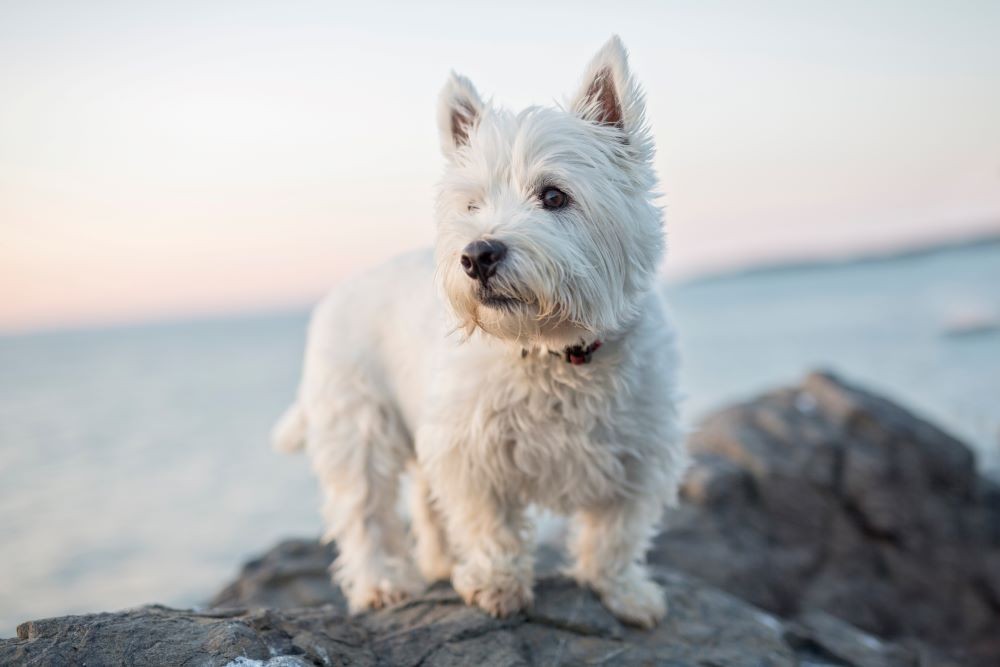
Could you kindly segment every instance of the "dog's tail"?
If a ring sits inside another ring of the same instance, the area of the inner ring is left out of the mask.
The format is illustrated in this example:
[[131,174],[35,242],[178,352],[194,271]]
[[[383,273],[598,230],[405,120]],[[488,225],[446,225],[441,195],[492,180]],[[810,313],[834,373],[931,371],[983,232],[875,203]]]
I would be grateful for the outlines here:
[[282,415],[271,432],[272,445],[275,450],[286,453],[291,453],[304,449],[306,432],[306,419],[299,403],[295,401]]

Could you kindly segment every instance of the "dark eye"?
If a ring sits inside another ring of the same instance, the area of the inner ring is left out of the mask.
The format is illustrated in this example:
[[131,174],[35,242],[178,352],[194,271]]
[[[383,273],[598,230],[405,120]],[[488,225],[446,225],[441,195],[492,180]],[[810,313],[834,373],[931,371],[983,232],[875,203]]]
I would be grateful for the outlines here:
[[541,192],[540,199],[544,208],[550,210],[555,210],[563,208],[568,204],[569,200],[568,196],[562,191],[554,187],[548,187]]
[[475,212],[479,210],[479,205],[475,202],[469,202],[467,206],[468,213],[469,212]]

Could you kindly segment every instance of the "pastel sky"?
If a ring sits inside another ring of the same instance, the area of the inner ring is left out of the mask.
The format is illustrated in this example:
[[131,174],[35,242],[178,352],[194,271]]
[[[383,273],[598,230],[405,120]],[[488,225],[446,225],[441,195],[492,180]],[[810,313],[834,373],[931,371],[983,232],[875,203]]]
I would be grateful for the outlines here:
[[991,0],[786,2],[351,3],[317,2],[32,2],[0,2],[0,332],[92,325],[302,306],[353,271],[431,240],[434,183],[442,167],[434,122],[436,95],[450,68],[470,76],[483,94],[515,107],[559,101],[574,88],[590,55],[615,31],[623,37],[647,94],[666,206],[670,251],[666,273],[678,276],[771,259],[841,254],[1000,229],[1000,3]]

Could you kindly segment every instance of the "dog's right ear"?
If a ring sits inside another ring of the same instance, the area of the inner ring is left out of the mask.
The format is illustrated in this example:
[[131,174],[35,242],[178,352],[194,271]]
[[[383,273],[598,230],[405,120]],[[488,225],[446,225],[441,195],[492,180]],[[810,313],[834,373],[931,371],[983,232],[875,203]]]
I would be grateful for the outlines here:
[[458,148],[468,143],[470,135],[478,121],[483,108],[483,104],[475,88],[467,78],[452,72],[439,97],[438,121],[442,151],[447,159],[451,159]]

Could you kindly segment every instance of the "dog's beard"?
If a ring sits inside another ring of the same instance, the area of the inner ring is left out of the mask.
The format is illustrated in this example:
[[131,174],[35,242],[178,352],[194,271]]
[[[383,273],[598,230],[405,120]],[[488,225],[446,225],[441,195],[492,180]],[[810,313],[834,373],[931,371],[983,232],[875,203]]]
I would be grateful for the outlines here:
[[532,289],[510,272],[500,272],[485,284],[472,281],[466,276],[450,271],[444,278],[445,295],[457,320],[457,328],[468,336],[479,330],[488,335],[526,347],[542,344],[558,346],[574,343],[588,334],[589,328],[573,320],[569,315],[569,311],[558,298],[544,290]]
[[500,280],[495,284],[474,284],[467,287],[460,311],[456,310],[462,320],[467,334],[478,329],[490,335],[503,339],[510,339],[523,342],[538,336],[539,326],[537,299],[523,290],[513,290],[510,285],[502,285]]

